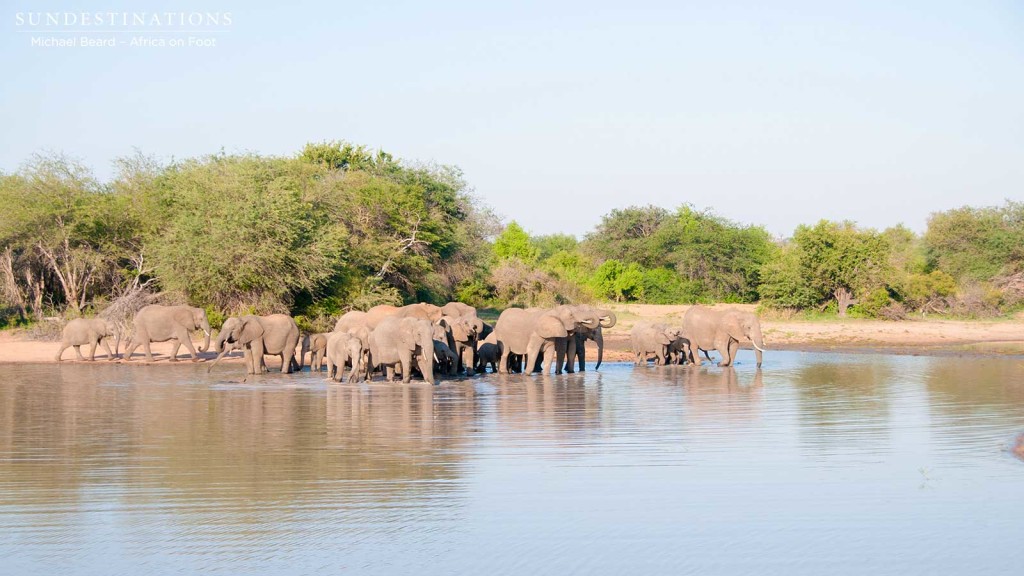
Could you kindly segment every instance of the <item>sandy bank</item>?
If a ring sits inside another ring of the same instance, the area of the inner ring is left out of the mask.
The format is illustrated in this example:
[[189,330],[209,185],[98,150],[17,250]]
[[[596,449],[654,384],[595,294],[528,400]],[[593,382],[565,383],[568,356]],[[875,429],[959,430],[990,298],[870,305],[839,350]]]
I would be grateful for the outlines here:
[[[879,351],[914,354],[1024,354],[1024,317],[1013,320],[985,321],[914,320],[895,322],[869,320],[785,321],[766,319],[761,322],[768,349],[791,350]],[[611,305],[619,316],[618,324],[606,332],[606,361],[622,361],[631,359],[628,349],[628,334],[635,323],[643,321],[679,322],[689,306],[675,305]],[[52,363],[60,343],[31,340],[17,331],[0,331],[0,363],[21,362]],[[168,357],[171,347],[170,343],[157,343],[152,346],[156,364],[170,364]],[[147,365],[139,348],[129,365]],[[75,361],[74,349],[64,351],[64,361]],[[182,347],[179,351],[179,361],[190,362],[186,349]],[[240,352],[223,359],[223,362],[241,362]],[[203,360],[211,360],[216,356],[212,351],[200,354]],[[107,361],[101,346],[97,351],[97,361]],[[596,350],[588,351],[588,360],[596,360]],[[753,305],[734,307],[753,309]],[[200,339],[193,342],[198,349]],[[268,364],[276,364],[268,357]]]

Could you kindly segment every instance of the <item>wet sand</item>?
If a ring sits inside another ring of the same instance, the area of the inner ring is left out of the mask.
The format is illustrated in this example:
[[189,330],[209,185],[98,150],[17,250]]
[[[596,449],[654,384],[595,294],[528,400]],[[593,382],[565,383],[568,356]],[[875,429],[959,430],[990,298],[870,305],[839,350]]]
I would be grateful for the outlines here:
[[[965,321],[918,319],[895,322],[857,319],[810,321],[763,319],[762,324],[766,344],[770,349],[789,350],[863,352],[884,352],[900,354],[955,355],[1024,355],[1024,317],[1019,316],[1012,320],[980,321]],[[680,322],[689,305],[610,305],[619,317],[618,325],[605,331],[606,348],[604,361],[626,361],[632,359],[629,350],[629,332],[637,322]],[[0,335],[0,363],[22,362],[52,363],[60,342],[31,340],[17,331],[2,331]],[[152,346],[156,364],[169,364],[170,343],[157,343]],[[146,365],[141,349],[135,351],[133,364]],[[74,350],[70,348],[64,351],[64,361],[76,362]],[[757,309],[752,305],[719,305],[718,308]],[[240,352],[235,352],[221,362],[241,362]],[[97,361],[106,361],[105,351],[98,346],[96,356]],[[191,361],[183,346],[179,351],[179,361]],[[209,360],[217,356],[212,352],[200,353],[200,359]],[[596,360],[596,349],[589,349],[588,360]],[[197,337],[193,342],[197,349],[202,340]],[[268,363],[274,367],[274,357],[268,357]]]

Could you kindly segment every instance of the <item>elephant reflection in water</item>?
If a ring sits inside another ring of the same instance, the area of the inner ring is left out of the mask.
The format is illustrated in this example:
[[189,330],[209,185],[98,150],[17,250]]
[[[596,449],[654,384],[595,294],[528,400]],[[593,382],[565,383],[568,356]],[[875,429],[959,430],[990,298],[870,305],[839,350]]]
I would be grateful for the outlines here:
[[586,376],[578,374],[554,378],[545,375],[536,380],[530,379],[510,378],[496,387],[497,400],[496,413],[503,428],[546,432],[555,440],[566,438],[582,430],[597,429],[601,424],[601,375]]

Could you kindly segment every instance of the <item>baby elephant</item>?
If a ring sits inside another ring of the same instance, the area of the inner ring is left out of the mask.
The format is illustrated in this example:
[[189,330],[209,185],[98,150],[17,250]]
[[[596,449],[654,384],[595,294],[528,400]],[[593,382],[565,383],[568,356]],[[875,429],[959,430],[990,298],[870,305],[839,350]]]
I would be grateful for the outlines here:
[[[94,361],[97,344],[101,344],[106,351],[108,360],[114,360],[119,348],[120,334],[115,325],[111,321],[100,319],[79,319],[71,320],[62,331],[62,343],[55,360],[60,363],[63,352],[69,347],[74,346],[78,360],[84,360],[80,350],[82,345],[89,345],[88,361]],[[107,339],[116,335],[115,345],[113,353],[110,348]]]

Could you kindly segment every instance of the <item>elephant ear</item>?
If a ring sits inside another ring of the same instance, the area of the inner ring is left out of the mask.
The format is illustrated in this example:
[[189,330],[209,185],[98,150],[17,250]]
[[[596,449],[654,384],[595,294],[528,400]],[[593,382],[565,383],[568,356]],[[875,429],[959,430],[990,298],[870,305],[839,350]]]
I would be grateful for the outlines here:
[[738,341],[742,341],[746,340],[746,336],[739,315],[731,314],[722,319],[722,324],[723,328],[730,337]]
[[538,321],[536,329],[536,333],[543,338],[547,339],[556,338],[563,338],[568,336],[568,332],[563,325],[562,321],[554,316],[546,315],[541,317]]
[[260,338],[264,335],[264,328],[257,318],[254,317],[242,320],[238,332],[239,335],[237,341],[244,343],[248,343],[256,340]]
[[450,323],[450,327],[455,340],[459,342],[464,342],[470,339],[470,328],[467,322],[460,319],[451,319]]
[[419,333],[418,327],[419,325],[416,318],[404,318],[401,323],[399,332],[402,345],[409,350],[415,350],[418,343],[417,337]]

